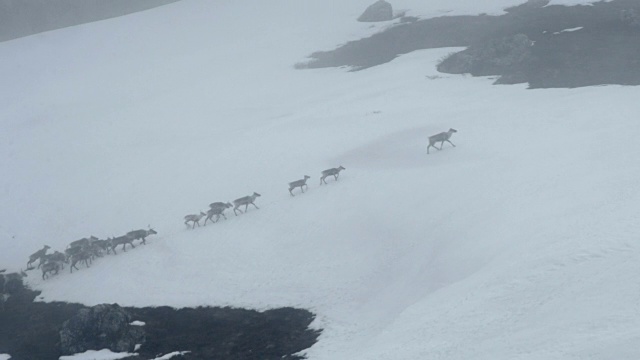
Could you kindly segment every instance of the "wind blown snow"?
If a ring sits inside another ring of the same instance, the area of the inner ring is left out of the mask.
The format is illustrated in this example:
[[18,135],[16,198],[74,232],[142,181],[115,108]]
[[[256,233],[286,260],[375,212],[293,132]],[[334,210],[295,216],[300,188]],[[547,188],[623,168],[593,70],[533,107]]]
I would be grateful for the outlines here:
[[567,32],[572,32],[580,30],[584,28],[585,27],[577,27],[573,28],[566,29],[556,32],[552,33],[555,35]]
[[[523,86],[491,86],[491,79],[438,74],[435,63],[456,48],[418,51],[365,71],[348,72],[343,69],[294,70],[293,65],[313,52],[380,31],[354,20],[371,1],[211,1],[184,1],[141,13],[0,43],[0,127],[1,179],[0,240],[4,245],[0,263],[13,269],[24,268],[29,255],[46,244],[60,251],[71,241],[91,235],[105,238],[150,225],[159,232],[137,248],[104,257],[71,275],[66,271],[45,281],[33,270],[27,279],[46,301],[69,301],[87,304],[117,303],[123,306],[230,306],[263,309],[282,306],[304,307],[318,314],[315,325],[324,329],[319,342],[308,351],[309,359],[639,359],[640,329],[636,275],[640,272],[638,167],[633,165],[640,155],[638,88],[617,86],[529,91]],[[257,192],[262,195],[248,212],[192,231],[183,225],[183,216],[206,209],[212,201],[230,201]],[[399,1],[394,6],[427,16],[443,10],[490,12],[518,3],[514,1],[445,1]],[[426,155],[427,137],[452,128],[459,130],[442,150]],[[341,165],[345,167],[338,180],[319,186],[320,171]],[[306,193],[289,196],[287,183],[310,174]]]

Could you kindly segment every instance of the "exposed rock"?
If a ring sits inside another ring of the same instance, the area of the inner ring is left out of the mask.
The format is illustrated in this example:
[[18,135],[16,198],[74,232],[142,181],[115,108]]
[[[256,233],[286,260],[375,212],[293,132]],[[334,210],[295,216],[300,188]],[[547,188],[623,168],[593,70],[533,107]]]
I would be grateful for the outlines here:
[[[262,312],[233,308],[215,308],[205,307],[176,309],[164,306],[149,308],[121,308],[117,305],[101,305],[91,308],[76,304],[58,302],[48,303],[33,300],[41,293],[24,288],[12,295],[4,310],[0,308],[0,354],[11,354],[13,358],[23,360],[55,360],[72,352],[106,348],[119,352],[124,351],[131,352],[130,346],[138,355],[126,359],[152,359],[164,354],[184,352],[174,357],[186,360],[217,359],[252,360],[302,360],[306,358],[302,352],[317,341],[321,330],[309,328],[316,316],[307,310],[290,308],[273,309]],[[139,340],[130,340],[136,336]],[[129,345],[135,343],[141,346]]]
[[637,28],[640,27],[640,14],[634,9],[626,9],[620,11],[620,19],[622,23],[629,27],[633,28]]
[[11,273],[5,274],[3,269],[0,273],[0,310],[4,312],[5,303],[10,299],[12,295],[19,293],[24,287],[22,278],[26,276],[25,272],[15,273]]
[[145,322],[147,330],[147,340],[137,352],[142,358],[152,358],[156,354],[165,354],[177,350],[186,350],[191,352],[184,355],[184,360],[201,359],[268,360],[301,360],[305,358],[300,352],[311,346],[317,341],[320,331],[308,328],[315,316],[306,310],[287,308],[274,309],[261,312],[250,310],[227,308],[189,308],[175,309],[167,307],[150,308],[132,309],[131,311],[138,320]]
[[91,350],[109,349],[115,352],[133,352],[136,344],[144,344],[145,336],[144,327],[130,325],[133,319],[129,312],[117,305],[104,304],[80,310],[77,314],[63,324],[60,333],[60,349],[63,354],[73,354]]
[[[13,292],[4,309],[0,307],[0,354],[12,354],[12,359],[29,360],[57,360],[62,356],[77,351],[86,351],[90,344],[92,349],[110,348],[110,342],[115,344],[111,351],[123,350],[131,353],[130,345],[138,355],[127,359],[152,359],[164,354],[184,352],[174,357],[186,360],[215,359],[256,360],[302,360],[306,358],[302,352],[316,342],[321,331],[309,328],[315,317],[313,313],[303,309],[285,308],[267,310],[262,312],[233,308],[217,308],[205,307],[176,309],[164,306],[150,308],[121,308],[117,305],[99,305],[93,308],[71,303],[33,301],[41,294],[19,283],[22,287]],[[131,343],[141,345],[138,349]],[[10,277],[18,276],[21,281],[21,273]],[[139,340],[130,340],[136,336]]]
[[375,22],[393,20],[393,10],[391,4],[383,0],[379,0],[368,7],[358,19],[358,21],[363,22]]
[[523,82],[527,80],[521,75],[515,76],[522,68],[526,64],[531,61],[531,48],[533,43],[525,34],[517,34],[517,35],[491,40],[485,43],[472,46],[461,52],[453,54],[442,61],[438,66],[438,70],[442,72],[455,74],[468,73],[477,76],[500,75],[508,75],[509,82],[506,78],[501,83],[506,83]]
[[[477,16],[444,16],[413,21],[390,27],[369,37],[348,42],[331,51],[319,51],[312,53],[307,61],[295,65],[299,69],[333,67],[344,67],[354,71],[359,71],[390,62],[399,56],[416,50],[452,47],[469,48],[458,55],[447,57],[438,68],[442,71],[454,73],[467,73],[480,76],[499,75],[496,84],[528,82],[529,88],[569,88],[607,84],[630,85],[640,85],[640,0],[612,0],[569,6],[547,4],[547,0],[531,0],[498,16],[482,14]],[[482,49],[494,55],[474,53]],[[505,49],[509,50],[506,55],[498,53]],[[515,34],[525,34],[528,40]]]
[[16,293],[20,291],[24,287],[23,282],[23,278],[27,276],[25,272],[21,271],[20,273],[16,273],[0,274],[0,293],[7,295],[11,295]]
[[26,272],[22,271],[18,273],[5,273],[6,270],[2,270],[0,273],[0,310],[4,311],[5,305],[9,300],[12,296],[19,295],[22,291],[24,289],[23,278],[26,277]]

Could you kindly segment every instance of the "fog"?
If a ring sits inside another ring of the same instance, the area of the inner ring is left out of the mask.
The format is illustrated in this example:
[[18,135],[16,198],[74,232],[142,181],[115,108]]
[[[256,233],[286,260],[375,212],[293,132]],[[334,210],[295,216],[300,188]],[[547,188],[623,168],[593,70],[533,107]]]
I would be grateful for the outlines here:
[[[632,165],[640,155],[640,108],[636,106],[640,87],[614,86],[527,90],[527,85],[492,86],[494,78],[441,73],[435,66],[447,55],[464,49],[448,47],[407,52],[388,62],[359,71],[337,68],[295,70],[294,65],[315,51],[335,49],[339,44],[369,37],[401,21],[365,25],[355,20],[373,0],[189,0],[126,16],[0,43],[0,76],[9,86],[0,87],[0,176],[0,244],[0,267],[15,272],[25,267],[30,255],[45,245],[62,252],[70,242],[92,235],[104,239],[151,227],[158,232],[143,245],[104,256],[72,273],[69,268],[45,280],[37,270],[28,271],[27,285],[42,292],[38,300],[143,307],[227,306],[261,310],[279,307],[305,308],[317,315],[314,326],[324,331],[307,355],[310,360],[449,359],[499,360],[640,359],[637,275],[640,271],[639,169]],[[518,0],[465,1],[458,0],[405,0],[393,6],[413,17],[493,13]],[[256,192],[262,195],[246,212],[194,229],[185,227],[184,216],[206,210],[212,202],[231,201]],[[551,30],[549,44],[574,45],[569,38],[590,35],[587,22]],[[426,155],[428,137],[451,128],[458,129],[450,145]],[[341,165],[346,168],[339,179],[320,185],[320,171]],[[306,175],[312,176],[304,194],[287,192],[287,184]],[[584,30],[553,34],[580,25]]]
[[179,1],[177,0],[48,0],[0,0],[0,41],[5,41],[42,32],[80,24],[124,15]]

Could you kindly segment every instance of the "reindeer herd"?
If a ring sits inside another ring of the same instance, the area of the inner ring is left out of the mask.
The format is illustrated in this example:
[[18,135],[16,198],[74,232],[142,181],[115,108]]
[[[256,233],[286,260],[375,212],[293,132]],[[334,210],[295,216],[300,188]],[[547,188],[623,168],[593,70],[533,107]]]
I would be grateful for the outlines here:
[[[260,209],[255,203],[256,199],[261,196],[259,193],[255,192],[253,194],[239,198],[233,201],[233,204],[229,202],[216,202],[209,204],[209,209],[206,213],[202,211],[198,214],[189,214],[184,217],[184,222],[186,226],[191,225],[192,230],[196,225],[200,227],[200,220],[205,217],[203,226],[205,226],[210,219],[212,223],[216,223],[220,218],[221,216],[227,219],[224,213],[226,209],[233,207],[234,214],[237,216],[238,212],[243,213],[240,207],[244,206],[244,212],[248,211],[248,206],[253,205],[256,209]],[[321,172],[320,185],[326,184],[326,178],[332,175],[337,182],[337,180],[341,171],[346,169],[342,166],[325,170]],[[306,175],[301,179],[288,183],[289,187],[288,189],[291,196],[296,196],[292,193],[296,188],[300,188],[301,192],[304,193],[304,188],[309,186],[306,184],[310,176]]]
[[[88,267],[94,259],[111,253],[116,254],[116,247],[122,244],[122,250],[126,251],[127,244],[134,248],[133,241],[140,240],[142,244],[146,244],[146,237],[158,233],[150,228],[147,230],[143,229],[131,231],[124,235],[103,240],[92,236],[71,242],[63,253],[57,251],[47,254],[50,247],[46,245],[41,249],[29,256],[29,260],[27,264],[27,270],[31,270],[34,263],[39,260],[37,267],[42,270],[42,278],[45,279],[49,276],[58,274],[60,270],[64,268],[64,264],[70,264],[70,273],[74,269],[79,270],[76,265],[80,263]],[[234,214],[243,213],[240,208],[244,205],[244,212],[248,211],[248,206],[253,205],[256,209],[260,209],[255,203],[256,199],[262,195],[255,193],[237,199],[232,202],[214,202],[210,204],[207,212],[200,211],[199,214],[189,214],[184,217],[184,224],[194,229],[196,225],[200,227],[200,221],[205,218],[203,226],[206,226],[207,222],[217,223],[222,216],[226,221],[225,210],[233,207]],[[450,129],[449,130],[429,137],[429,144],[427,148],[427,154],[431,146],[440,151],[445,141],[456,147],[449,139],[458,130]],[[306,175],[302,178],[288,183],[288,190],[291,196],[295,196],[293,192],[298,187],[303,194],[310,176]],[[321,172],[320,185],[327,184],[326,178],[333,176],[336,182],[341,171],[346,169],[342,166],[335,168],[328,169]],[[442,144],[439,149],[434,145],[439,142]]]
[[127,243],[131,248],[135,248],[134,241],[141,240],[141,244],[146,244],[146,237],[157,233],[154,229],[150,228],[148,230],[144,229],[134,230],[129,232],[122,236],[103,239],[92,236],[71,242],[62,253],[58,251],[48,254],[46,253],[50,248],[47,244],[41,249],[30,255],[27,264],[27,270],[31,270],[36,262],[38,262],[37,268],[42,269],[42,278],[45,279],[50,276],[58,274],[60,270],[64,269],[64,264],[69,264],[71,274],[73,269],[80,270],[76,265],[79,263],[89,267],[93,260],[106,254],[113,253],[115,256],[117,246],[122,245],[122,250],[125,252]]
[[[27,270],[34,270],[34,264],[38,261],[37,268],[42,270],[42,280],[51,276],[56,275],[68,264],[71,272],[78,269],[77,264],[83,264],[87,267],[91,266],[92,261],[107,254],[116,254],[116,248],[122,244],[122,250],[126,252],[126,246],[130,244],[130,248],[135,248],[134,241],[140,240],[142,244],[146,244],[146,237],[158,233],[150,227],[148,230],[142,229],[131,231],[121,236],[102,239],[92,236],[71,242],[66,248],[63,253],[58,251],[47,253],[51,247],[47,245],[30,255],[27,264]],[[228,219],[224,213],[226,209],[233,208],[235,216],[248,210],[249,205],[253,205],[256,209],[260,209],[255,203],[256,199],[262,195],[255,193],[237,199],[232,202],[214,202],[210,204],[207,213],[202,212],[185,216],[184,220],[185,225],[195,228],[196,225],[200,226],[201,219],[205,216],[204,226],[209,221],[216,224],[221,218]],[[346,168],[341,166],[333,168],[322,171],[319,185],[326,184],[326,178],[332,176],[337,182],[340,172]],[[299,188],[304,194],[304,188],[308,187],[306,183],[310,177],[305,175],[303,179],[297,180],[289,183],[289,194],[294,197],[293,190]],[[244,211],[240,208],[244,205]]]

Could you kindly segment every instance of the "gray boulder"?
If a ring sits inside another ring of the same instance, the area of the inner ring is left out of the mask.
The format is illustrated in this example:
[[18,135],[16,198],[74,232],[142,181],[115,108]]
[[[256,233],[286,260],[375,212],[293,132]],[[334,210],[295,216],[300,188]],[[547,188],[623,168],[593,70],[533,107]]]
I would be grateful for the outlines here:
[[116,304],[103,304],[80,310],[77,314],[63,324],[59,333],[60,337],[60,351],[66,355],[84,352],[88,350],[98,350],[106,348],[114,352],[133,352],[136,344],[144,344],[145,336],[144,327],[131,325],[132,317],[127,311]]
[[393,10],[391,4],[383,0],[379,0],[368,7],[364,12],[358,19],[358,21],[363,22],[375,22],[393,20]]

